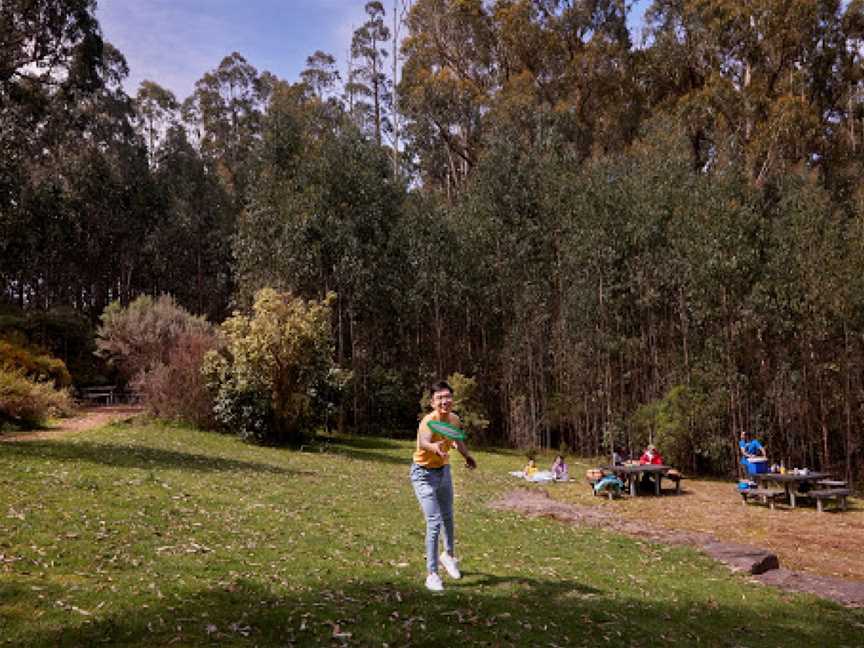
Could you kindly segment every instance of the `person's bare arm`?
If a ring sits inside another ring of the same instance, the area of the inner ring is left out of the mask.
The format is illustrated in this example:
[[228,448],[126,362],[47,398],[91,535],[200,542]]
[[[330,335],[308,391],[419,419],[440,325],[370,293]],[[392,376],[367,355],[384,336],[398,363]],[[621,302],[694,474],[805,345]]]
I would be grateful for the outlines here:
[[467,447],[463,441],[456,440],[455,443],[457,448],[464,458],[466,463],[466,466],[470,469],[474,469],[477,465],[476,461],[470,453]]
[[444,441],[434,442],[432,440],[432,432],[425,424],[419,432],[419,445],[421,449],[431,452],[443,458],[448,456],[447,451],[443,449]]

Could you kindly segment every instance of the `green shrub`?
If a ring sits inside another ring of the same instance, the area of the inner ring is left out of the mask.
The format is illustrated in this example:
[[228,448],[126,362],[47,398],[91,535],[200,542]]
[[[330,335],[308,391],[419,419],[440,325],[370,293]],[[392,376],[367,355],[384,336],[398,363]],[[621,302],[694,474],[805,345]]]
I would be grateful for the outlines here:
[[712,396],[705,385],[695,383],[691,385],[675,385],[661,399],[639,407],[630,419],[633,432],[631,439],[636,447],[641,448],[651,440],[658,447],[666,463],[692,470],[700,459],[708,465],[723,466],[724,454],[728,456],[728,438],[717,434],[722,406],[722,402]]
[[56,388],[68,387],[71,383],[71,377],[63,361],[46,354],[33,351],[8,341],[0,340],[0,366],[8,370],[19,370],[28,377],[38,382],[52,381]]
[[73,410],[72,400],[67,389],[55,389],[49,382],[40,382],[27,377],[23,371],[0,368],[0,420],[10,422],[26,428],[42,425],[49,417],[69,415]]
[[332,294],[321,302],[303,300],[265,287],[257,293],[251,317],[237,313],[221,325],[226,344],[222,352],[210,352],[205,359],[204,373],[215,396],[215,410],[218,421],[227,429],[249,439],[274,443],[297,442],[302,439],[305,429],[318,422],[316,400],[333,375],[330,302],[335,298]]
[[239,385],[232,377],[228,377],[217,386],[213,409],[214,418],[223,429],[238,435],[245,440],[258,443],[265,443],[271,438],[275,423],[272,401],[269,394],[259,388]]
[[0,313],[0,338],[18,346],[30,349],[38,349],[42,353],[61,359],[71,375],[71,381],[79,385],[112,381],[106,374],[106,368],[103,361],[95,356],[94,329],[87,317],[71,308],[65,307],[56,308],[49,311],[24,311],[18,308],[8,307]]

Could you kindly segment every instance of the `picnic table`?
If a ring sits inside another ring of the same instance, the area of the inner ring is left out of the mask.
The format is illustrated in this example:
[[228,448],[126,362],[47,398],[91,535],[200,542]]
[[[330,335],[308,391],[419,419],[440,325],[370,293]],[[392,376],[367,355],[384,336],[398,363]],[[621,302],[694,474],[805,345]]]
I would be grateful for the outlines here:
[[637,496],[637,483],[642,475],[649,474],[655,476],[655,492],[658,497],[661,493],[661,484],[662,478],[671,468],[670,466],[654,464],[623,464],[621,465],[615,465],[605,466],[604,470],[611,472],[624,481],[629,483],[630,496]]
[[796,493],[802,484],[809,484],[818,482],[827,479],[830,475],[824,472],[807,471],[806,473],[799,472],[799,473],[790,472],[784,473],[769,473],[753,474],[748,477],[756,481],[760,488],[768,484],[775,485],[779,485],[783,487],[790,506],[794,509],[796,506]]
[[93,403],[98,403],[103,401],[109,405],[113,404],[117,396],[117,387],[114,385],[108,385],[106,386],[85,387],[80,389],[80,393],[82,398]]

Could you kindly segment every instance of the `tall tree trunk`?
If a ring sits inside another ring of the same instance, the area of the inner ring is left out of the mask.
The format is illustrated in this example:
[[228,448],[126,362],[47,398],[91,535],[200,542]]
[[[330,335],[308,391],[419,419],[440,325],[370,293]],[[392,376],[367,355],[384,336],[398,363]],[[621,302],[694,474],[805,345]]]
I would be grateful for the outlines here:
[[845,429],[845,481],[852,483],[852,465],[851,461],[852,447],[851,396],[850,347],[848,324],[844,322],[843,330],[844,332],[844,407]]

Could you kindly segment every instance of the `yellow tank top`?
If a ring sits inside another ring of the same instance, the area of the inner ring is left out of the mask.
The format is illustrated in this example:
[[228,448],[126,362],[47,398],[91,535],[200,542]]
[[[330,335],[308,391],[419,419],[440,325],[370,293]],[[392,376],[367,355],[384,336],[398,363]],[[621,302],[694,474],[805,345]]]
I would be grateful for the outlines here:
[[[425,429],[432,431],[427,428],[427,423],[432,420],[438,420],[435,413],[433,412],[426,415],[421,421],[418,428],[415,451],[413,455],[413,462],[421,466],[428,468],[439,468],[449,463],[449,457],[442,457],[432,452],[420,448],[420,432]],[[444,442],[443,448],[449,453],[455,444],[452,440],[432,432],[432,442],[436,443],[440,441]],[[446,422],[461,427],[461,422],[457,416],[451,413]]]

